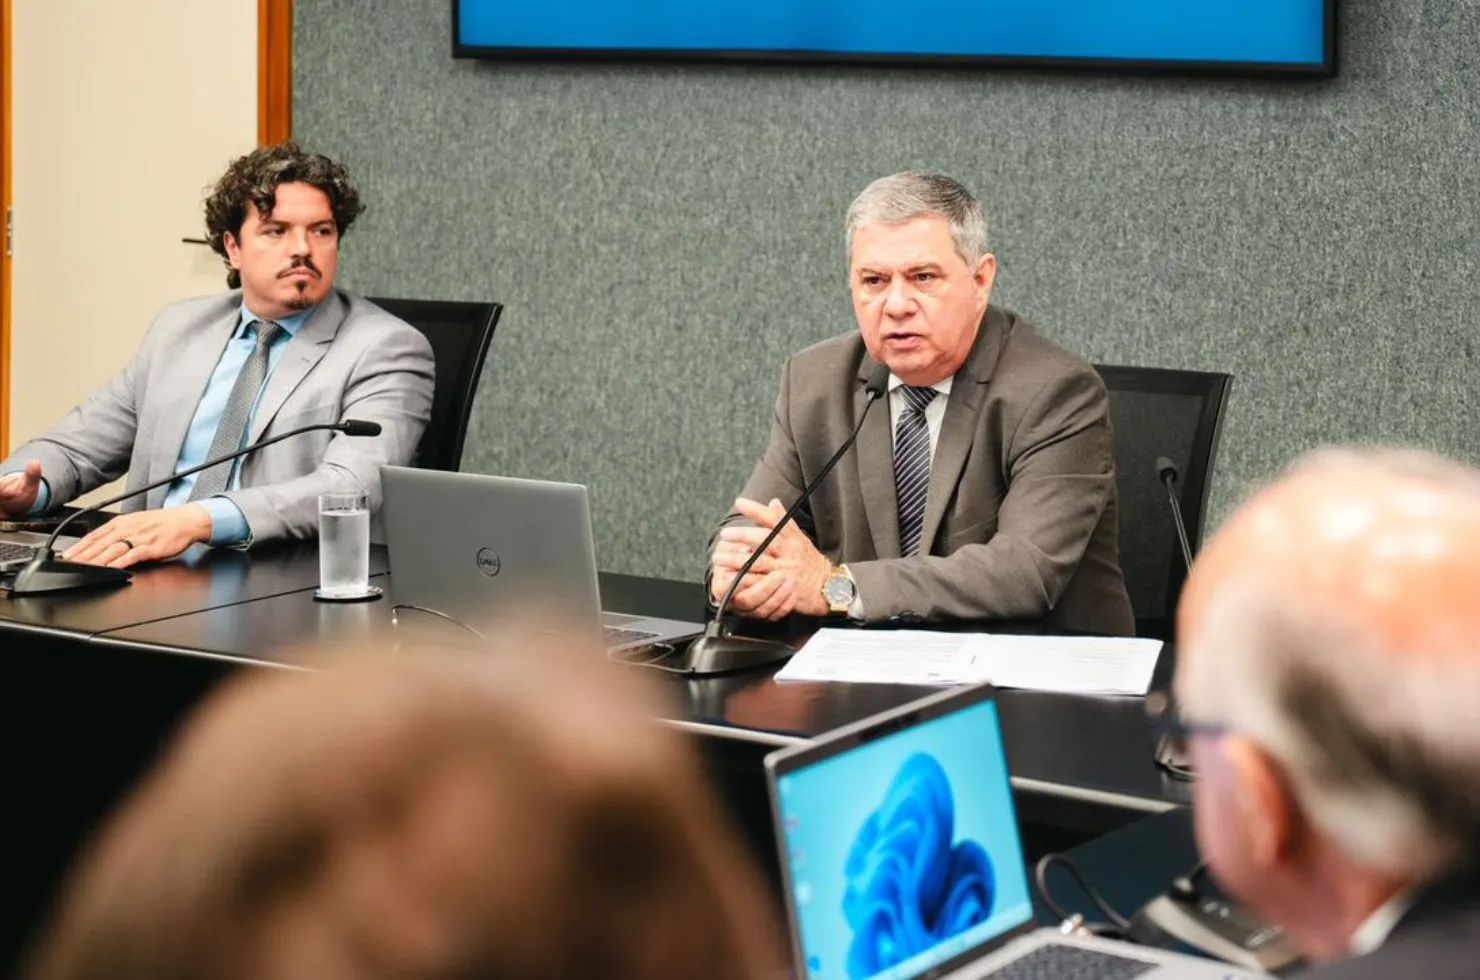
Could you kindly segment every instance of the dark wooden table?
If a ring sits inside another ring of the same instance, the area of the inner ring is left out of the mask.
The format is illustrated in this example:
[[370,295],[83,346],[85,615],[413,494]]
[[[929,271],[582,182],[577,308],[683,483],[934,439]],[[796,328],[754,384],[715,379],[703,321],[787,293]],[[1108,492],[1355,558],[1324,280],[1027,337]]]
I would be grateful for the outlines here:
[[[1010,769],[1029,852],[1063,849],[1137,819],[1187,803],[1188,786],[1164,774],[1153,762],[1154,735],[1140,698],[1078,696],[1004,690],[1000,702]],[[774,668],[724,677],[696,679],[660,674],[673,696],[666,721],[693,736],[730,811],[771,877],[778,874],[762,764],[765,754],[926,695],[933,689],[895,685],[774,682]],[[307,641],[367,634],[421,636],[457,641],[468,637],[457,627],[413,611],[400,613],[400,626],[393,626],[394,580],[386,578],[387,597],[369,605],[334,605],[314,602],[308,593],[289,593],[110,631],[94,637],[94,642],[131,658],[156,659],[167,664],[202,657],[263,665],[290,666],[297,646]],[[704,618],[703,588],[696,584],[601,573],[603,603],[610,610],[691,620]],[[1172,665],[1170,654],[1158,666],[1158,682],[1164,683]],[[803,638],[808,626],[801,623],[792,639]]]
[[[233,606],[259,599],[312,590],[318,583],[317,542],[307,542],[249,552],[196,545],[176,560],[138,569],[129,584],[90,591],[19,597],[0,592],[0,629],[31,629],[87,637],[131,626]],[[384,548],[372,549],[370,570],[372,577],[384,574],[388,566]]]
[[[389,595],[376,603],[341,604],[316,603],[317,549],[312,545],[239,551],[198,549],[184,560],[140,569],[130,585],[107,592],[13,599],[0,597],[0,656],[10,671],[6,716],[15,871],[6,885],[33,914],[8,917],[9,947],[34,924],[34,911],[86,833],[147,766],[189,708],[233,669],[293,666],[289,651],[310,642],[407,629],[415,614],[402,614],[402,627],[390,625],[394,586],[387,575],[384,549],[374,549],[372,570]],[[1187,786],[1164,775],[1152,762],[1153,734],[1138,698],[1089,697],[1006,691],[1000,701],[1010,768],[1031,850],[1034,827],[1069,833],[1048,842],[1061,847],[1188,802]],[[930,689],[886,685],[778,684],[769,671],[700,680],[661,674],[672,694],[667,722],[695,736],[721,794],[769,872],[777,873],[760,761],[766,753],[917,698]],[[611,610],[686,619],[702,619],[703,595],[699,585],[602,573],[603,603]],[[423,615],[415,628],[457,638],[456,626],[430,624]]]
[[[1161,812],[1188,801],[1187,786],[1165,775],[1153,762],[1154,733],[1144,714],[1142,699],[1004,691],[1000,699],[1011,773],[1019,793],[1057,799],[1066,815],[1077,806],[1144,814]],[[93,637],[93,643],[134,655],[177,659],[201,656],[262,665],[290,665],[293,647],[315,640],[413,629],[422,636],[442,629],[450,639],[459,636],[458,628],[414,612],[400,613],[401,626],[392,626],[393,580],[380,579],[388,594],[380,602],[344,605],[315,602],[308,591],[287,592],[105,631]],[[752,743],[766,750],[796,743],[926,695],[933,689],[900,685],[774,682],[775,668],[703,680],[660,674],[673,690],[671,723],[702,737]],[[698,585],[602,573],[602,592],[608,609],[694,620],[703,615],[702,594]],[[1106,829],[1091,817],[1078,821],[1088,829]],[[1171,668],[1169,655],[1158,668],[1159,680]]]

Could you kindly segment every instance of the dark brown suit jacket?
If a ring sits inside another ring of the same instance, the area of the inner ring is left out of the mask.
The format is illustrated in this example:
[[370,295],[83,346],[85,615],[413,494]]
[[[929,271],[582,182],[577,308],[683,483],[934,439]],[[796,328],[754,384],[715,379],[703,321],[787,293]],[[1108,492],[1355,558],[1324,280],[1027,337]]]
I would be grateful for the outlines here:
[[[889,407],[881,403],[871,410],[855,447],[816,491],[800,523],[826,557],[850,567],[868,622],[1035,619],[1053,627],[1112,635],[1132,635],[1135,623],[1118,563],[1113,445],[1106,389],[1092,365],[1041,337],[1020,317],[994,307],[988,310],[971,353],[955,376],[932,463],[919,557],[900,558]],[[827,340],[793,356],[784,367],[769,445],[742,493],[746,498],[790,504],[846,439],[865,403],[864,382],[873,363],[857,334]],[[724,523],[740,520],[732,511]]]

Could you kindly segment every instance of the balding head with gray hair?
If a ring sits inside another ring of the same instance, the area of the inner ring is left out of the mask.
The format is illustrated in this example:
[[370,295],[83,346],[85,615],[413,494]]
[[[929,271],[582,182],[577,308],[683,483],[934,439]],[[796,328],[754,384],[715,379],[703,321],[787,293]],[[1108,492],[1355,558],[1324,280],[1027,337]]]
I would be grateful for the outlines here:
[[[1480,860],[1480,723],[1474,709],[1480,674],[1480,471],[1425,453],[1407,450],[1328,450],[1303,459],[1235,514],[1197,561],[1180,608],[1177,692],[1184,715],[1200,724],[1227,728],[1216,753],[1206,742],[1198,764],[1225,765],[1230,737],[1252,746],[1270,762],[1295,811],[1337,858],[1325,865],[1366,881],[1424,882],[1452,864]],[[1260,794],[1215,774],[1198,791],[1200,840],[1226,886],[1247,888],[1270,906],[1293,908],[1320,898],[1277,893],[1282,868],[1257,866],[1259,832],[1235,827],[1230,812]],[[1270,814],[1244,810],[1237,818],[1258,825]],[[1310,880],[1308,868],[1287,881]]]
[[985,216],[981,204],[962,183],[948,176],[922,171],[906,171],[875,180],[856,197],[848,209],[846,224],[846,249],[851,262],[855,233],[863,226],[879,224],[890,225],[902,224],[920,217],[937,216],[946,221],[958,255],[968,267],[974,267],[987,252],[987,233]]

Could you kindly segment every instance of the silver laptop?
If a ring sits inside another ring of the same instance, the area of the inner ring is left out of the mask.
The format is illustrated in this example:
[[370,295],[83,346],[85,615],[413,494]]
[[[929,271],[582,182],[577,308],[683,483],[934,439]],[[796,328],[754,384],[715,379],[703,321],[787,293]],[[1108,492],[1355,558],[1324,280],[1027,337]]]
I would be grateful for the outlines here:
[[[0,575],[18,571],[31,561],[48,540],[49,533],[18,530],[0,530]],[[55,553],[60,554],[79,541],[79,537],[61,536],[55,546]]]
[[938,694],[805,744],[769,755],[766,763],[798,979],[919,978],[1053,978],[1174,980],[1223,980],[1255,976],[1226,964],[1105,939],[1065,935],[1052,928],[1036,928],[994,694],[989,685]]
[[618,651],[654,644],[676,642],[702,633],[702,623],[626,615],[601,610],[596,558],[586,487],[579,485],[388,466],[382,468],[383,516],[392,582],[397,603],[428,608],[468,624],[517,610],[529,603],[555,599],[601,623],[609,651]]

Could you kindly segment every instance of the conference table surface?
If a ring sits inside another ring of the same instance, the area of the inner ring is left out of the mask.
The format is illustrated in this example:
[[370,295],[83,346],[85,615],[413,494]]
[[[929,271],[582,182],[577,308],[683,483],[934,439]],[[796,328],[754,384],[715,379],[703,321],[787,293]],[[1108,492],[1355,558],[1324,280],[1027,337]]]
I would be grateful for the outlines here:
[[[91,642],[133,652],[210,658],[254,665],[290,666],[306,643],[371,635],[394,637],[398,631],[445,629],[450,640],[462,631],[415,611],[401,611],[393,624],[394,582],[390,576],[376,577],[387,596],[376,602],[342,604],[318,602],[312,596],[318,569],[311,550],[299,548],[268,555],[230,553],[225,561],[202,562],[185,569],[166,564],[140,571],[132,585],[106,597],[59,597],[37,609],[35,600],[0,600],[0,624],[25,611],[27,623],[89,632]],[[1187,785],[1166,775],[1153,763],[1154,733],[1140,698],[1087,696],[1005,690],[999,696],[1011,775],[1020,794],[1040,795],[1131,814],[1160,812],[1190,801]],[[794,744],[925,696],[934,689],[901,685],[776,682],[773,668],[726,676],[697,679],[655,671],[672,693],[670,723],[698,735],[749,742],[764,750]],[[705,598],[700,585],[602,572],[601,587],[605,607],[614,611],[692,620],[702,619]],[[1164,652],[1155,684],[1165,684],[1173,657]],[[377,547],[373,568],[385,568],[384,551]]]
[[[140,568],[128,586],[98,592],[29,597],[0,596],[0,657],[13,695],[3,721],[10,763],[14,859],[6,890],[25,909],[0,924],[0,955],[10,955],[34,926],[75,847],[144,770],[188,709],[225,676],[244,669],[292,668],[306,645],[365,637],[468,639],[457,627],[410,613],[392,627],[394,588],[383,549],[373,549],[371,569],[387,597],[371,603],[337,604],[314,601],[318,572],[315,544],[250,550],[195,549],[182,560]],[[1003,690],[999,697],[1006,747],[1020,818],[1053,850],[1189,802],[1189,786],[1165,775],[1153,762],[1154,734],[1139,698],[1090,697]],[[773,669],[702,679],[652,672],[671,697],[664,721],[696,737],[727,804],[758,855],[775,854],[759,760],[775,747],[794,744],[927,695],[934,689],[891,685],[778,683]],[[605,605],[611,610],[689,620],[702,619],[704,598],[700,585],[603,572],[600,582]],[[1164,653],[1156,683],[1164,683],[1173,659]]]
[[[251,551],[195,545],[174,561],[138,568],[128,586],[19,597],[0,592],[0,629],[31,630],[91,637],[114,630],[291,593],[309,592],[318,586],[317,542],[305,542]],[[384,574],[388,566],[384,548],[371,549],[370,574],[377,577]]]

